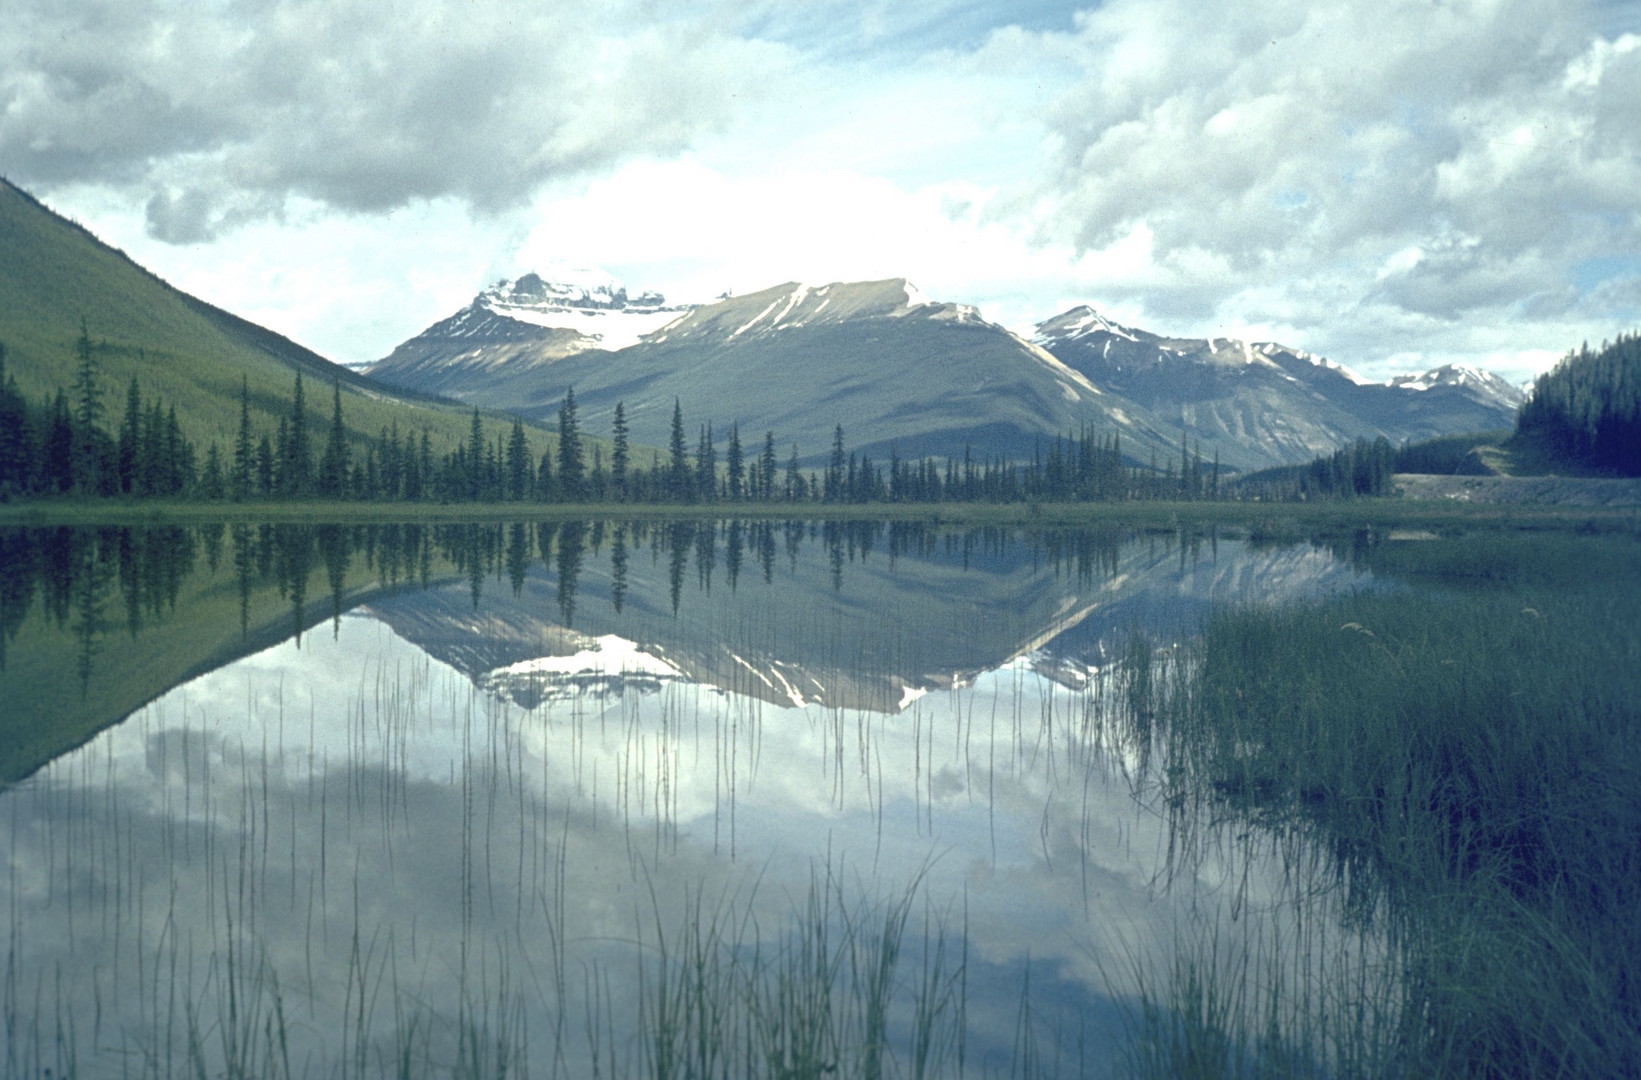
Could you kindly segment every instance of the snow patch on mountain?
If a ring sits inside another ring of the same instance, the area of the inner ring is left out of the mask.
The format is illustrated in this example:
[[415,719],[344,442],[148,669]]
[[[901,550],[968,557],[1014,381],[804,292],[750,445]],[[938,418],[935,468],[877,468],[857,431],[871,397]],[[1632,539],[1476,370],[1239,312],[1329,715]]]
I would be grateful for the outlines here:
[[446,336],[482,333],[485,314],[540,328],[571,331],[589,340],[583,347],[612,351],[631,346],[692,310],[686,305],[668,305],[663,295],[649,290],[633,297],[622,282],[599,268],[554,265],[545,273],[527,273],[518,278],[499,280],[481,292],[467,309],[457,315]]

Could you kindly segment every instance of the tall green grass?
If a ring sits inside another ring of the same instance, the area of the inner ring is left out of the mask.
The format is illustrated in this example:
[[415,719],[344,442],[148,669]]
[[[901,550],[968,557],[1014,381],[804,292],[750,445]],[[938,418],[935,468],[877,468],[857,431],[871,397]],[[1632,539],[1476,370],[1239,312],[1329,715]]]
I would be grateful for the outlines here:
[[[1145,694],[1157,709],[1169,764],[1160,779],[1186,851],[1214,842],[1213,828],[1258,825],[1314,856],[1356,926],[1382,931],[1398,953],[1393,986],[1378,987],[1378,999],[1398,1001],[1399,1021],[1352,1034],[1315,1065],[1325,1075],[1620,1076],[1641,1068],[1641,760],[1641,546],[1626,538],[1492,537],[1369,548],[1366,562],[1419,581],[1419,587],[1357,595],[1286,610],[1237,610],[1216,614],[1164,690]],[[1146,1075],[1294,1073],[1288,1053],[1308,1040],[1293,1024],[1253,1037],[1245,1010],[1221,1011],[1225,990],[1189,964],[1149,987],[1145,1038],[1162,1048],[1144,1058]],[[1174,1054],[1181,1017],[1199,1017],[1198,1032],[1221,1030],[1221,1013],[1236,1019],[1225,1039],[1237,1053]]]

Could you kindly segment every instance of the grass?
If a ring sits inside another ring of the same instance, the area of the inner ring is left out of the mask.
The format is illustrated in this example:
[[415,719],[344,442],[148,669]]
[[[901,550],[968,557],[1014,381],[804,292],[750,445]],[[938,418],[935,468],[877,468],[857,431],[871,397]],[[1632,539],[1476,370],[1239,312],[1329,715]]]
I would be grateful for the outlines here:
[[[1383,928],[1399,951],[1400,1023],[1346,1043],[1378,1045],[1371,1058],[1387,1075],[1612,1076],[1641,1072],[1641,923],[1641,676],[1641,642],[1634,613],[1641,609],[1641,546],[1618,537],[1504,538],[1486,535],[1441,543],[1385,544],[1362,555],[1371,566],[1421,581],[1421,588],[1358,595],[1291,609],[1220,612],[1156,700],[1167,746],[1166,802],[1187,833],[1203,818],[1261,826],[1319,852],[1357,926]],[[1155,988],[1147,1037],[1174,1044],[1174,1016],[1209,1016],[1196,1027],[1217,1030],[1211,994],[1191,969]],[[1289,1051],[1263,1048],[1244,1027],[1232,1041],[1266,1060]],[[1239,1075],[1225,1060],[1187,1075]],[[1159,1052],[1152,1075],[1168,1073],[1180,1055]],[[1214,843],[1198,829],[1181,850]],[[1307,1040],[1283,1034],[1273,1045],[1290,1048]],[[1324,1057],[1322,1074],[1348,1072]]]
[[[201,467],[213,440],[228,459],[238,427],[241,379],[248,383],[254,438],[273,436],[280,417],[289,415],[295,374],[303,373],[310,429],[318,434],[316,453],[330,420],[332,379],[341,382],[345,421],[361,456],[362,442],[396,422],[402,436],[430,429],[436,455],[464,442],[470,430],[471,408],[387,389],[292,342],[184,294],[0,178],[0,304],[0,343],[6,344],[6,372],[33,403],[73,384],[75,344],[84,318],[100,370],[105,430],[115,430],[123,414],[128,383],[137,376],[144,403],[157,397],[176,406],[185,435],[196,442]],[[484,426],[487,440],[505,437],[511,420],[487,411]],[[539,453],[550,433],[532,424],[531,435]]]

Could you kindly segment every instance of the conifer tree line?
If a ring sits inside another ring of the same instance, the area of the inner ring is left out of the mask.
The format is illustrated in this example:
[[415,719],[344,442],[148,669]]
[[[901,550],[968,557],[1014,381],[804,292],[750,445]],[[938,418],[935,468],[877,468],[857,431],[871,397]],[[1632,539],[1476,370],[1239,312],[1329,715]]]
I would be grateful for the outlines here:
[[1119,435],[1100,437],[1090,428],[1038,444],[1029,463],[976,458],[966,446],[962,459],[901,458],[892,447],[886,463],[848,448],[838,424],[825,468],[805,470],[794,444],[782,458],[773,430],[744,443],[738,424],[732,425],[720,459],[719,436],[711,423],[699,425],[692,451],[681,406],[675,399],[668,453],[652,452],[648,465],[634,458],[624,401],[614,407],[609,460],[595,443],[589,463],[573,387],[559,406],[557,438],[537,450],[518,418],[505,437],[488,438],[476,407],[467,440],[436,457],[428,430],[400,432],[396,421],[373,439],[348,438],[339,383],[332,383],[329,423],[317,426],[300,373],[295,377],[289,409],[271,433],[253,425],[248,380],[241,379],[237,432],[226,452],[213,442],[202,459],[179,429],[175,407],[144,398],[135,377],[112,435],[90,339],[81,327],[74,387],[35,407],[26,402],[4,370],[4,347],[0,344],[0,498],[42,495],[195,497],[208,500],[343,499],[376,501],[632,503],[802,502],[838,503],[1215,498],[1220,493],[1219,466],[1182,442],[1178,463],[1132,467],[1124,461]]
[[1398,451],[1383,435],[1373,440],[1359,438],[1351,445],[1329,454],[1320,455],[1308,464],[1262,470],[1239,480],[1236,485],[1238,497],[1275,500],[1370,497],[1390,494],[1399,456],[1408,450]]
[[1536,379],[1532,393],[1518,415],[1517,432],[1547,441],[1557,452],[1586,464],[1630,476],[1641,475],[1641,337],[1630,333],[1592,353],[1587,343]]
[[181,432],[175,405],[143,397],[134,379],[127,392],[123,412],[108,431],[112,412],[99,379],[95,354],[84,321],[74,348],[75,373],[72,385],[39,403],[28,403],[5,368],[6,347],[0,342],[0,499],[47,494],[174,496],[192,494],[198,483],[197,449]]

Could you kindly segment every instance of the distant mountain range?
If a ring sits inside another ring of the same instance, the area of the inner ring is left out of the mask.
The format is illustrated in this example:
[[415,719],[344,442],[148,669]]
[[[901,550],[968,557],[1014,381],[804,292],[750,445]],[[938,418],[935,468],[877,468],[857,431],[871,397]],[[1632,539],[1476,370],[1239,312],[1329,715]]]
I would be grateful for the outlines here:
[[[394,424],[402,431],[430,430],[437,452],[465,440],[467,413],[427,394],[551,423],[567,389],[576,389],[584,432],[607,437],[614,406],[624,401],[635,444],[667,445],[674,398],[683,406],[692,447],[699,424],[713,423],[721,443],[734,423],[751,446],[773,430],[783,461],[794,445],[808,464],[824,458],[840,423],[848,445],[883,461],[888,455],[1028,459],[1057,436],[1087,430],[1121,436],[1124,453],[1135,463],[1176,461],[1183,441],[1238,471],[1303,461],[1358,438],[1386,437],[1397,442],[1511,426],[1522,395],[1495,375],[1452,366],[1383,384],[1366,383],[1335,363],[1275,344],[1172,338],[1115,324],[1085,306],[1049,318],[1024,337],[984,319],[975,308],[928,299],[902,279],[809,286],[794,282],[697,306],[670,304],[657,293],[633,293],[602,271],[559,267],[495,284],[361,373],[341,367],[278,335],[176,290],[10,184],[0,185],[0,339],[7,347],[6,368],[29,400],[40,401],[72,379],[73,343],[85,318],[109,402],[136,376],[144,396],[174,403],[188,438],[226,448],[238,429],[240,387],[247,386],[254,434],[268,434],[288,410],[294,374],[308,376],[318,408],[328,382],[341,387],[347,425],[359,442]],[[506,420],[490,419],[486,439]]]
[[973,307],[929,300],[903,279],[813,286],[791,283],[698,306],[670,305],[654,292],[634,297],[601,271],[576,270],[496,282],[466,307],[405,342],[366,372],[391,385],[548,419],[573,386],[584,425],[601,432],[617,402],[624,402],[635,441],[665,445],[675,398],[691,426],[711,421],[720,434],[737,422],[747,443],[775,431],[783,458],[793,444],[811,462],[828,451],[836,423],[843,425],[849,445],[873,454],[1027,458],[1054,436],[1083,430],[1120,434],[1126,454],[1135,462],[1175,460],[1183,438],[1229,468],[1246,470],[1304,461],[1359,438],[1387,437],[1394,443],[1510,425],[1522,393],[1493,374],[1454,365],[1384,384],[1368,383],[1336,363],[1276,344],[1173,338],[1115,324],[1084,305],[1043,321],[1029,339],[987,321]]

